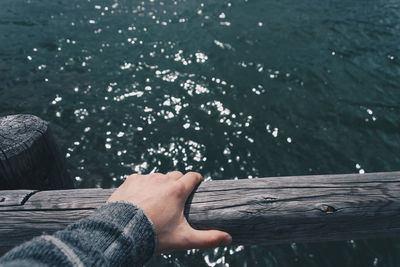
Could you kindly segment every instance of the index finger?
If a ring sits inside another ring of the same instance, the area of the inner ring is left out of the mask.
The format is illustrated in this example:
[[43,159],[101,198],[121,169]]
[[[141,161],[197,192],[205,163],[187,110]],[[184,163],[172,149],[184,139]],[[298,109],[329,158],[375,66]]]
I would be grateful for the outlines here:
[[178,181],[184,184],[185,188],[185,194],[187,198],[193,190],[197,185],[203,181],[203,178],[201,174],[196,172],[188,172],[179,179]]

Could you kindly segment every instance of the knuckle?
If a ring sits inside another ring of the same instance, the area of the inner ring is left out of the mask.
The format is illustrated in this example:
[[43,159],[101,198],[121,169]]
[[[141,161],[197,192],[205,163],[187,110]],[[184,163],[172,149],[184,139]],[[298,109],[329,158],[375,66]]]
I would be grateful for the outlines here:
[[185,191],[185,185],[181,182],[177,182],[175,186],[176,186],[176,190],[180,192]]
[[171,175],[176,176],[180,175],[178,176],[183,176],[182,172],[178,171],[173,171],[169,173]]
[[185,189],[186,189],[184,184],[183,183],[178,181],[178,182],[175,183],[173,189],[172,189],[174,194],[177,196],[182,196],[185,191]]
[[202,175],[200,173],[196,172],[188,172],[187,174],[191,176],[193,176],[199,179],[202,179]]
[[190,175],[196,178],[197,181],[199,182],[203,180],[203,178],[201,174],[197,172],[189,172]]
[[153,178],[157,178],[161,179],[166,177],[166,175],[161,173],[152,173],[148,175],[150,176],[149,177]]

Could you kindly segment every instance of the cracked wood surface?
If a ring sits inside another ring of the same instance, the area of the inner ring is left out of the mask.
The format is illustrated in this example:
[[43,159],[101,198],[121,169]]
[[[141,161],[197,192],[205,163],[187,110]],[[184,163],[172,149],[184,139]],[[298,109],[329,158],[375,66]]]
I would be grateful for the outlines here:
[[18,114],[2,117],[0,117],[0,190],[17,189],[23,188],[28,189],[37,189],[41,190],[48,189],[60,189],[73,188],[73,182],[66,170],[63,158],[60,155],[51,133],[48,123],[33,115]]
[[[400,235],[400,172],[381,173],[282,177],[235,180],[226,180],[203,182],[190,197],[185,207],[185,214],[190,224],[199,229],[219,229],[231,233],[235,244],[272,244],[290,242],[307,242],[388,237]],[[0,254],[9,248],[44,232],[49,233],[62,229],[67,225],[90,214],[93,210],[102,205],[113,191],[113,189],[77,189],[72,190],[38,191],[26,190],[0,191],[0,198],[10,199],[11,194],[16,196],[16,201],[6,200],[11,205],[0,205]]]
[[38,192],[34,190],[11,190],[7,191],[0,191],[0,207],[18,206],[22,206],[30,196],[36,192]]

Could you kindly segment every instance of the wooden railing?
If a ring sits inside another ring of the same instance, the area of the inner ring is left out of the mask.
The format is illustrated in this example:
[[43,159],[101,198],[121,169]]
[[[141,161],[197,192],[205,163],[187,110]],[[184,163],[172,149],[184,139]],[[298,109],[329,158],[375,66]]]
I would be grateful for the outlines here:
[[[400,172],[304,176],[211,181],[202,183],[190,196],[185,207],[185,215],[192,226],[199,229],[218,229],[228,232],[232,235],[234,244],[272,244],[290,242],[304,242],[392,237],[400,234]],[[0,254],[24,241],[43,233],[52,233],[88,215],[105,202],[114,189],[81,189],[41,191],[34,189],[0,191]],[[0,169],[7,163],[2,159]],[[1,144],[1,126],[0,128],[0,148]],[[0,182],[5,178],[0,175]]]

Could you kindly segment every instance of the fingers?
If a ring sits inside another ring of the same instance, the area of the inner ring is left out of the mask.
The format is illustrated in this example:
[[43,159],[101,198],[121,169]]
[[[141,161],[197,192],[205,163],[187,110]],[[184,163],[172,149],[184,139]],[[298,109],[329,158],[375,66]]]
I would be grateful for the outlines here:
[[228,233],[216,230],[198,230],[192,229],[191,237],[189,243],[188,245],[187,243],[188,248],[187,249],[197,248],[204,249],[213,248],[219,246],[223,246],[231,244],[232,240],[232,238]]
[[167,173],[167,176],[174,180],[177,180],[183,176],[182,172],[178,171],[174,171]]
[[197,185],[204,180],[201,174],[194,172],[188,172],[179,179],[180,182],[184,184],[186,196],[189,196],[190,194],[196,186]]

